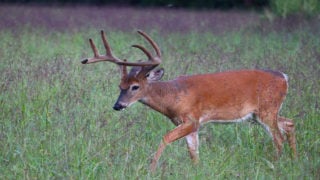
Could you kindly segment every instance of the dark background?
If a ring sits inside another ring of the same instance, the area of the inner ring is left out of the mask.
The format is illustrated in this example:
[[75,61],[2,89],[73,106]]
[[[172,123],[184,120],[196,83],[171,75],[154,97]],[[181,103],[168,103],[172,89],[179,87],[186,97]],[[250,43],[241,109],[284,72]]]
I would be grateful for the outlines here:
[[194,8],[209,9],[213,8],[218,9],[243,8],[259,8],[266,7],[270,5],[270,0],[199,0],[195,1],[177,0],[116,0],[118,1],[110,0],[50,0],[52,1],[44,0],[0,0],[0,3],[22,3],[27,4],[25,3],[34,4],[57,4],[61,5],[68,4],[74,4],[97,5],[112,5],[127,6],[150,7],[161,7],[184,8]]

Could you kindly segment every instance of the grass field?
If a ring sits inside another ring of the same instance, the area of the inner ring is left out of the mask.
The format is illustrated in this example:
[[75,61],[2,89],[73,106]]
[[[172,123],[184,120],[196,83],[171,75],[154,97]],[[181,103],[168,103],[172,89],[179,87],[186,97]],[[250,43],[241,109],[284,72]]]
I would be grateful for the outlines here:
[[[266,19],[263,13],[251,12],[188,11],[184,10],[114,8],[106,7],[73,7],[15,6],[1,5],[0,10],[0,128],[0,179],[189,179],[320,179],[320,173],[320,101],[320,25],[319,18],[275,19],[271,22]],[[91,36],[102,51],[102,46],[99,35],[101,29],[105,30],[115,53],[118,57],[134,60],[144,57],[142,53],[130,47],[131,44],[146,44],[134,31],[140,28],[151,35],[159,44],[163,52],[163,66],[166,70],[165,81],[182,74],[190,74],[216,72],[233,69],[252,68],[273,69],[285,72],[289,77],[289,93],[280,114],[294,119],[296,126],[296,135],[299,158],[295,160],[290,159],[290,150],[286,143],[281,160],[273,160],[274,152],[272,141],[261,127],[247,123],[230,125],[208,124],[200,129],[200,164],[193,166],[187,151],[185,140],[181,139],[167,147],[162,156],[155,175],[149,172],[149,163],[164,134],[175,127],[167,118],[138,103],[121,112],[113,111],[112,107],[118,96],[119,75],[115,66],[109,63],[86,65],[80,63],[81,58],[93,56],[87,40]]]

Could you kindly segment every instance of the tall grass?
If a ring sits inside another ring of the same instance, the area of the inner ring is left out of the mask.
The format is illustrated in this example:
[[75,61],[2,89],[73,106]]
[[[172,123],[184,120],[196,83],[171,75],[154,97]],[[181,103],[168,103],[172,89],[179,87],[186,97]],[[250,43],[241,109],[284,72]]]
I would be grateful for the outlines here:
[[277,14],[283,17],[287,17],[289,15],[295,14],[299,14],[310,15],[308,16],[319,14],[320,10],[320,2],[317,0],[271,0],[271,9]]
[[[119,93],[117,86],[119,79],[116,67],[109,63],[96,64],[83,66],[80,62],[81,58],[92,56],[87,39],[93,36],[99,49],[103,50],[99,37],[99,31],[94,28],[70,32],[58,32],[28,28],[11,32],[7,30],[0,30],[1,63],[0,68],[0,106],[0,179],[146,179],[150,178],[179,179],[319,179],[320,173],[319,103],[320,45],[319,32],[312,32],[307,29],[302,29],[289,32],[275,32],[263,33],[258,30],[246,29],[219,34],[209,33],[176,33],[162,34],[156,31],[149,32],[161,46],[164,56],[162,65],[166,71],[165,80],[170,79],[182,74],[191,74],[213,72],[244,68],[259,68],[281,70],[289,75],[289,93],[280,114],[295,119],[299,157],[296,161],[290,158],[290,150],[286,143],[283,155],[279,161],[273,160],[274,150],[271,140],[261,127],[249,124],[223,125],[207,124],[200,129],[200,163],[194,167],[189,159],[184,140],[180,140],[167,147],[162,156],[156,173],[150,175],[148,165],[163,135],[174,127],[167,118],[138,103],[122,112],[113,112],[112,107]],[[116,56],[136,60],[144,55],[128,46],[134,43],[145,43],[136,34],[124,32],[111,31],[107,33]]]

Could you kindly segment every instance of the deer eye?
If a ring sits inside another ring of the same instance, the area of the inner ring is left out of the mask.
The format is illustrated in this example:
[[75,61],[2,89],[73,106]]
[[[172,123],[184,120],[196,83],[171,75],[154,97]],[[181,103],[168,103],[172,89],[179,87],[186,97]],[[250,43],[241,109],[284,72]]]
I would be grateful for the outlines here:
[[132,91],[138,90],[139,88],[139,86],[137,85],[133,85],[131,88]]

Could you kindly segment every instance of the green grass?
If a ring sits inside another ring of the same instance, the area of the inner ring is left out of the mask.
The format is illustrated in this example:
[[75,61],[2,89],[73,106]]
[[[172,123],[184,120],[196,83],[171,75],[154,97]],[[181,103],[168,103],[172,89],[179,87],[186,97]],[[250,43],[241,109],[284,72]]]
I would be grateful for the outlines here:
[[[164,56],[162,65],[166,71],[165,79],[171,79],[181,74],[191,74],[213,72],[244,68],[259,68],[280,70],[288,74],[290,78],[289,93],[282,110],[281,114],[294,119],[296,124],[297,147],[300,157],[296,160],[290,159],[290,150],[286,143],[283,155],[279,161],[273,160],[274,151],[272,141],[261,127],[249,124],[220,125],[208,124],[200,129],[200,163],[195,166],[191,164],[184,139],[177,141],[167,147],[162,156],[156,174],[150,174],[148,167],[151,159],[163,135],[174,127],[167,118],[138,103],[122,112],[113,112],[112,107],[119,93],[118,88],[119,77],[116,67],[109,63],[86,65],[79,63],[82,58],[92,56],[87,39],[92,36],[103,51],[98,29],[90,29],[74,32],[48,32],[43,30],[27,29],[13,33],[4,30],[0,32],[0,53],[1,57],[0,72],[0,106],[0,179],[148,179],[152,178],[173,179],[320,179],[320,135],[319,127],[320,112],[319,108],[320,90],[320,45],[319,34],[306,30],[296,30],[288,33],[280,32],[263,33],[250,29],[216,35],[211,33],[189,33],[181,35],[174,33],[163,35],[154,30],[151,34],[162,48]],[[135,43],[144,43],[136,34],[112,31],[108,33],[110,41],[116,55],[133,61],[144,55],[128,46]]]

